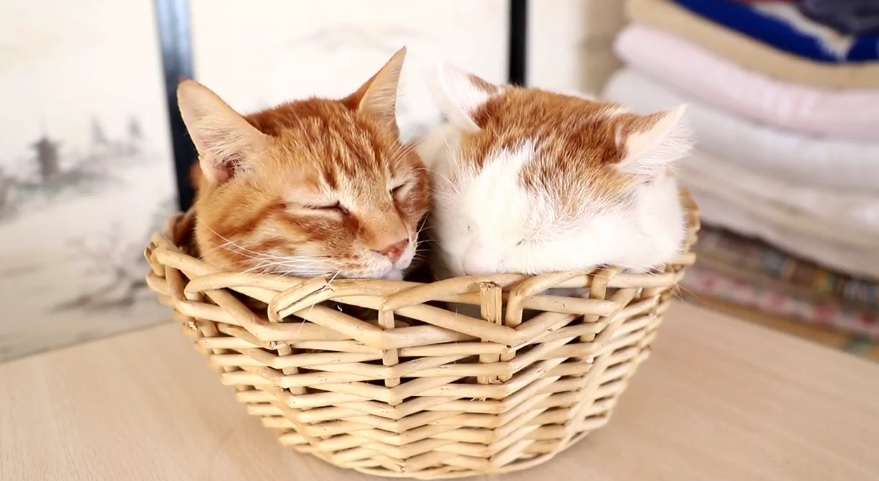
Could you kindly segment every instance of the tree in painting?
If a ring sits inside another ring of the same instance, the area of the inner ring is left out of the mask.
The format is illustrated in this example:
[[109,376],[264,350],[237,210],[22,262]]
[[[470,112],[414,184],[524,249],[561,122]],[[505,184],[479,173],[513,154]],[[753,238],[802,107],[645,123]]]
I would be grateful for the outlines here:
[[109,143],[106,134],[105,134],[102,126],[97,118],[93,118],[92,123],[92,141],[93,145],[98,146],[105,146]]
[[128,127],[128,136],[126,144],[124,148],[125,153],[132,155],[139,153],[141,150],[141,146],[144,139],[141,126],[139,121],[136,117],[132,117],[129,122]]
[[9,215],[13,209],[13,190],[15,183],[14,179],[6,174],[4,170],[0,167],[0,218]]
[[85,275],[94,280],[83,284],[95,286],[74,298],[55,305],[54,310],[80,309],[95,310],[104,310],[118,308],[129,308],[145,297],[152,300],[147,288],[144,274],[148,269],[142,252],[150,233],[161,230],[167,216],[175,210],[176,200],[172,197],[162,202],[155,210],[145,235],[127,239],[126,231],[118,224],[114,224],[89,244],[84,238],[73,241],[72,246],[79,254],[92,259],[90,270]]
[[139,122],[136,117],[131,117],[128,128],[129,136],[130,141],[134,142],[138,142],[143,139],[143,135],[141,127]]

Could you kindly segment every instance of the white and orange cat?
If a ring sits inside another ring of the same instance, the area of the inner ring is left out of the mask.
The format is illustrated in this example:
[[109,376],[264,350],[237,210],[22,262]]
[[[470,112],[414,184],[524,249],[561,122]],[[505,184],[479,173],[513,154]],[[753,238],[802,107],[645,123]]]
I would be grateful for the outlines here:
[[689,152],[691,141],[683,120],[684,107],[643,116],[628,112],[616,104],[529,88],[496,85],[447,65],[440,68],[435,95],[448,121],[424,138],[417,151],[432,170],[434,206],[431,215],[435,274],[440,278],[513,272],[531,274],[615,265],[634,271],[645,271],[671,261],[681,250],[685,235],[685,214],[670,167]]
[[191,80],[182,81],[177,91],[181,114],[200,157],[193,174],[197,189],[195,239],[201,257],[211,264],[231,270],[262,272],[307,277],[333,273],[342,277],[400,279],[415,255],[419,223],[429,208],[429,182],[423,164],[416,154],[400,144],[395,112],[398,82],[406,51],[401,48],[384,67],[351,95],[339,100],[313,98],[289,103],[242,117],[209,89]]

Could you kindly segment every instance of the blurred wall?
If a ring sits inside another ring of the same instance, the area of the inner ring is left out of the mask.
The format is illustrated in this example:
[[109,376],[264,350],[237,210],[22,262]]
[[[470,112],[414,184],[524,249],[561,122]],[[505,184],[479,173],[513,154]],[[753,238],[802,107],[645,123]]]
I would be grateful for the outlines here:
[[613,39],[625,23],[623,0],[530,0],[529,7],[528,81],[531,85],[565,91],[577,91],[597,95],[609,77],[621,64],[612,52]]
[[405,45],[408,51],[402,82],[398,115],[403,138],[418,132],[424,125],[435,122],[439,115],[428,92],[428,77],[439,60],[449,61],[494,81],[506,81],[508,22],[508,0],[368,0],[337,0],[318,2],[281,2],[274,0],[191,0],[196,76],[236,108],[247,110],[260,109],[282,101],[312,95],[344,96],[354,91],[386,62],[395,51]]

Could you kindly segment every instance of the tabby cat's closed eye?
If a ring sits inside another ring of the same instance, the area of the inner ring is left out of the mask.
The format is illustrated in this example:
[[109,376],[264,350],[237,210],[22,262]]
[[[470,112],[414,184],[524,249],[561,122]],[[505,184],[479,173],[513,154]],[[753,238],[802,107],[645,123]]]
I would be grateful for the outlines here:
[[348,212],[346,208],[343,207],[339,201],[329,204],[316,204],[318,205],[311,204],[307,204],[302,207],[310,210],[325,211],[333,211],[345,214]]
[[405,183],[398,185],[395,187],[391,188],[389,192],[393,198],[397,199],[400,195],[404,193],[405,188],[407,187],[408,183]]

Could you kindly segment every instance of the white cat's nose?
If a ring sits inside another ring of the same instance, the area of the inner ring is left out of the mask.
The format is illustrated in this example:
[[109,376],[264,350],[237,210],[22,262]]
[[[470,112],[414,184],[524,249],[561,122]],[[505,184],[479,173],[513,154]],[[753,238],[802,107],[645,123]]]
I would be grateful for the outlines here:
[[471,251],[462,259],[462,267],[464,274],[469,276],[488,275],[495,274],[500,272],[500,263],[486,252],[480,251]]

